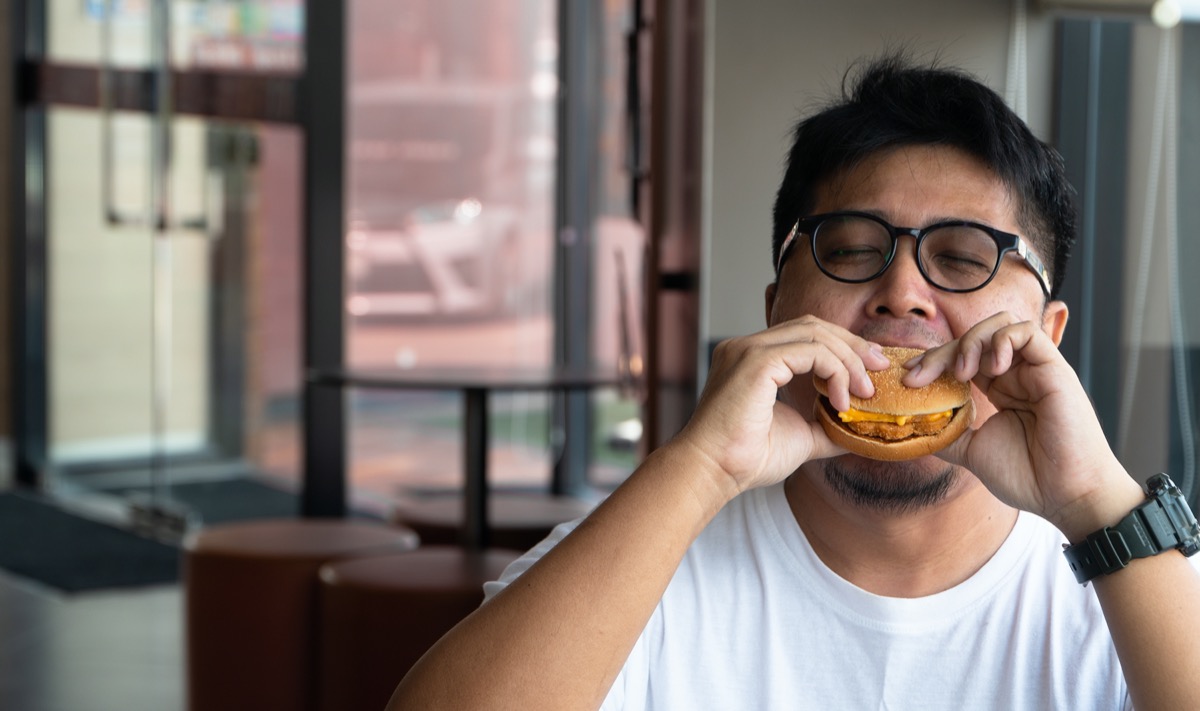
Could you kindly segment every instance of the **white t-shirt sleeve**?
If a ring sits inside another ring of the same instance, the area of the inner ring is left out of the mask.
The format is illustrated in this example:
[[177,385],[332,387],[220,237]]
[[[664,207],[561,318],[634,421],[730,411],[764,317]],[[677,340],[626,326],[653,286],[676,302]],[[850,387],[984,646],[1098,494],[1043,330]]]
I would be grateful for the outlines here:
[[[549,536],[508,566],[498,580],[486,582],[484,586],[484,603],[488,601],[518,578],[579,525],[581,519],[558,525]],[[646,659],[645,643],[643,638],[639,638],[622,671],[615,681],[601,707],[601,711],[642,711],[643,706],[628,703],[626,698],[627,670],[631,668],[640,670],[639,677],[634,683],[644,685],[648,683],[648,665]],[[636,659],[637,663],[629,664]]]

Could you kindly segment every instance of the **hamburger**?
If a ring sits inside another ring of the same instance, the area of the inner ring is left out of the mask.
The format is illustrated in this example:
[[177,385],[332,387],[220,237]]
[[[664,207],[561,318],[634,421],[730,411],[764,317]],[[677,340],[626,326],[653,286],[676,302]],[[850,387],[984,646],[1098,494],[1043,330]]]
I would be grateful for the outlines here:
[[924,387],[910,388],[900,382],[907,372],[903,364],[924,352],[917,349],[897,347],[883,347],[883,353],[893,362],[888,369],[867,372],[875,387],[874,397],[864,399],[851,395],[851,409],[839,413],[828,401],[828,384],[825,379],[814,377],[814,385],[819,395],[814,406],[814,414],[831,440],[854,454],[873,459],[892,461],[911,459],[934,453],[946,447],[966,431],[976,415],[969,383],[958,382],[949,371]]

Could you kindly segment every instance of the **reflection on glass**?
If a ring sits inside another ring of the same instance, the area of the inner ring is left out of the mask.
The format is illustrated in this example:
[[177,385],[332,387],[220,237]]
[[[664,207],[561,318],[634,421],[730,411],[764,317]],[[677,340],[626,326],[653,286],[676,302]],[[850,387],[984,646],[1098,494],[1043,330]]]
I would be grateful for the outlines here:
[[471,23],[460,23],[468,2],[382,2],[378,0],[352,5],[349,134],[350,215],[347,236],[347,305],[351,365],[362,368],[455,367],[546,367],[550,357],[548,300],[551,247],[554,89],[544,82],[554,71],[552,2],[470,4]]
[[[358,369],[489,368],[532,370],[548,368],[552,355],[551,274],[557,42],[553,0],[480,2],[460,0],[364,0],[349,5],[350,69],[348,123],[349,221],[346,234],[346,311],[348,365]],[[457,486],[460,433],[457,407],[432,407],[427,393],[357,394],[353,399],[353,485],[394,494],[396,487]],[[493,399],[494,482],[502,486],[548,478],[546,398],[538,393]],[[457,393],[445,393],[451,404],[457,403]],[[385,484],[372,473],[386,471]]]

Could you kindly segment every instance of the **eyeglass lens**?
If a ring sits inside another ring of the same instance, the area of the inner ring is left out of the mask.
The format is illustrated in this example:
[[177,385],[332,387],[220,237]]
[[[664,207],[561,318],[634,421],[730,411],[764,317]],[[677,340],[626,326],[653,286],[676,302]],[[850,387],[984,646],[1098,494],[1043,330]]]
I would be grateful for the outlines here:
[[[820,267],[832,277],[851,282],[867,281],[878,276],[888,264],[895,243],[888,229],[877,221],[862,216],[838,216],[822,221],[813,234],[814,253]],[[947,225],[928,231],[921,242],[918,259],[927,279],[939,287],[954,290],[969,290],[985,284],[996,269],[1000,255],[998,245],[991,235],[979,228],[962,225]]]

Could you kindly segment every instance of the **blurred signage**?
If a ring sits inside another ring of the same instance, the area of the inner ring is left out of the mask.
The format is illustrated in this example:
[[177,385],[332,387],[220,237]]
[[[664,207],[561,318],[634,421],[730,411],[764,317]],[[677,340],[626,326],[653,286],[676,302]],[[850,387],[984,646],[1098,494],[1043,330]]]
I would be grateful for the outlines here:
[[[260,0],[256,2],[225,0],[175,0],[172,5],[172,21],[178,36],[183,38],[190,62],[196,66],[206,68],[259,71],[300,71],[303,63],[304,9],[302,0]],[[145,25],[149,18],[152,0],[84,0],[84,13],[91,21],[102,22],[108,14],[115,25]]]
[[304,10],[300,0],[274,0],[267,2],[221,2],[210,0],[194,6],[195,37],[191,43],[191,58],[195,65],[208,68],[237,69],[260,71],[299,71],[303,64],[302,43],[304,28]]
[[142,21],[148,16],[150,0],[84,0],[84,14],[90,19],[98,21],[104,20],[107,8],[114,21]]

